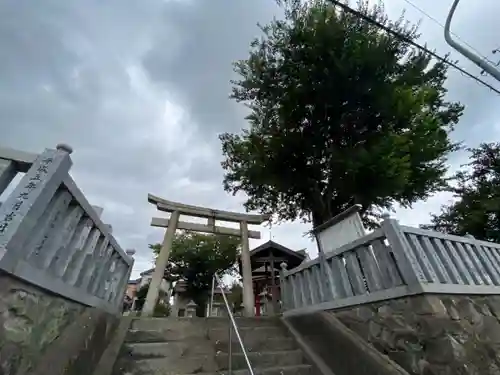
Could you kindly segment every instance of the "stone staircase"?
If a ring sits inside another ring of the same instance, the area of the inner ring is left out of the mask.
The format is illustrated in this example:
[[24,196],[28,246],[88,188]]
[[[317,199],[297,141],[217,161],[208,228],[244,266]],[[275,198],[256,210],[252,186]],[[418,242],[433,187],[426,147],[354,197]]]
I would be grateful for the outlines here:
[[[190,375],[228,374],[229,322],[227,318],[142,318],[133,321],[111,375]],[[286,330],[276,318],[236,318],[239,330],[255,374],[272,375],[314,375],[315,371],[311,365],[307,364],[301,350],[297,348],[293,339],[287,336]],[[233,331],[232,340],[232,372],[236,375],[249,375],[246,363],[236,336]]]

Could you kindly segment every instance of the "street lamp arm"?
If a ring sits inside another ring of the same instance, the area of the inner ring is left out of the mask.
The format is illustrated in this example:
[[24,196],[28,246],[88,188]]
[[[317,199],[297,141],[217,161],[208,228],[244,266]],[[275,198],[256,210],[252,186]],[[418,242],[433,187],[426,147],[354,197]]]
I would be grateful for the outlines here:
[[450,32],[450,24],[458,4],[460,0],[454,0],[446,20],[444,28],[444,36],[446,41],[449,45],[471,61],[477,65],[482,69],[491,75],[497,80],[500,81],[500,71],[487,62],[482,58],[466,48],[453,39]]

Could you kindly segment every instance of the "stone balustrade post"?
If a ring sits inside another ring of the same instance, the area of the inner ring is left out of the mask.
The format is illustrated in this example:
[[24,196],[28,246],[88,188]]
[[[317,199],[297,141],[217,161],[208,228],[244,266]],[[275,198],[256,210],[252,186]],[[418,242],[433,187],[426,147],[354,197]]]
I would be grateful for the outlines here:
[[92,207],[97,214],[98,217],[101,218],[103,212],[103,208],[102,207],[93,205]]
[[71,147],[60,143],[55,150],[47,149],[38,156],[14,190],[0,207],[0,268],[8,272],[12,272],[19,258],[20,250],[43,214],[47,206],[67,175],[72,165],[70,155],[72,151]]
[[[127,291],[128,283],[130,279],[130,276],[132,272],[134,264],[134,258],[133,256],[135,255],[136,251],[135,249],[128,249],[125,251],[128,257],[131,258],[132,262],[130,263],[128,271],[126,273],[124,280],[124,286],[120,285],[121,292],[120,290],[118,290],[116,304],[120,307],[122,303],[124,298]],[[132,303],[131,309],[132,311],[135,304],[135,298],[134,296]]]
[[495,258],[490,251],[485,251],[480,242],[471,234],[467,233],[464,237],[466,237],[472,240],[472,245],[477,253],[477,257],[479,262],[479,266],[481,271],[481,277],[487,284],[492,285],[498,285],[500,278],[500,271],[495,265]]
[[403,280],[406,285],[411,286],[423,284],[427,283],[428,281],[420,265],[416,255],[407,240],[397,220],[390,218],[389,214],[384,214],[381,226],[388,241],[396,262],[398,268],[401,274]]

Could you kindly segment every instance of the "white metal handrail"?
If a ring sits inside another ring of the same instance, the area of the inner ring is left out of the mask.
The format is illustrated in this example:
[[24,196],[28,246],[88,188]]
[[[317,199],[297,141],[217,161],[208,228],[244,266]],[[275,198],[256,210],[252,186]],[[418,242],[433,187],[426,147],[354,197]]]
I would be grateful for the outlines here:
[[[230,321],[229,330],[229,336],[228,359],[228,371],[229,375],[233,374],[232,373],[232,330],[234,330],[247,366],[250,375],[254,375],[254,372],[238,328],[233,314],[226,295],[222,287],[220,289],[224,302],[225,306],[227,310]],[[210,308],[209,314],[211,317],[213,309],[213,302],[214,292],[216,285],[223,286],[218,275],[214,274],[212,285],[212,290],[210,303],[209,310]]]

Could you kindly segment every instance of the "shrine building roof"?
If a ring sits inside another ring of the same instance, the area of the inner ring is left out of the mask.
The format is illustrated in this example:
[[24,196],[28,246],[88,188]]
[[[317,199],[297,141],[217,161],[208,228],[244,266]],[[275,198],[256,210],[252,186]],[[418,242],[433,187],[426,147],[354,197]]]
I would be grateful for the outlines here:
[[[286,262],[289,269],[294,268],[301,264],[306,258],[307,254],[303,251],[295,251],[271,240],[255,248],[250,251],[250,256],[252,269],[252,273],[260,273],[266,262],[269,265],[272,259],[274,263],[274,269],[281,270],[280,265],[282,262]],[[240,271],[241,274],[241,259],[238,259]]]

